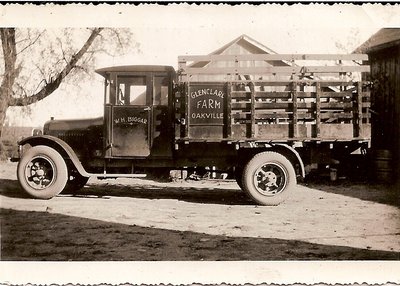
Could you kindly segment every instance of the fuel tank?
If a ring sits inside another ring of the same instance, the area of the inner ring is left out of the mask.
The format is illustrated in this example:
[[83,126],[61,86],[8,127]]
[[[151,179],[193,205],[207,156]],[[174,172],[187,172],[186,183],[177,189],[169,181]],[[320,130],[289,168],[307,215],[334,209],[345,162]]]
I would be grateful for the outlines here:
[[49,135],[60,138],[68,144],[76,153],[80,158],[85,157],[99,157],[103,155],[103,131],[104,117],[97,117],[99,118],[68,120],[52,120],[48,121],[44,124],[43,131],[43,135]]

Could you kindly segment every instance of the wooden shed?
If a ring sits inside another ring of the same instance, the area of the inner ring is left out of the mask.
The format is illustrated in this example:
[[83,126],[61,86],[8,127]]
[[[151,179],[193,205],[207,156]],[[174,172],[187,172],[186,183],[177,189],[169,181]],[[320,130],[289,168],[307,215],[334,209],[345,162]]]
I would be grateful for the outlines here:
[[375,161],[383,160],[382,163],[391,169],[388,172],[387,180],[394,179],[399,185],[400,181],[400,78],[400,28],[385,28],[380,30],[372,36],[355,51],[355,53],[368,53],[371,69],[371,79],[373,83],[371,94],[372,131],[371,144],[372,149],[375,150]]

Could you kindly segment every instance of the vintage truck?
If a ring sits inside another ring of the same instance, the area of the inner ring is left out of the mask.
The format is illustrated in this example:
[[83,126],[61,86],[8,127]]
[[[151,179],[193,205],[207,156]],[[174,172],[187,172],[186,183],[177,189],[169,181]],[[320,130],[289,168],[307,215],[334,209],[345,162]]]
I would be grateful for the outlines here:
[[236,179],[238,184],[256,203],[264,205],[277,205],[286,199],[295,188],[298,178],[302,178],[312,169],[339,163],[355,150],[368,148],[370,140],[370,94],[365,75],[369,70],[367,55],[358,54],[342,55],[323,55],[249,54],[234,55],[180,56],[178,71],[169,66],[122,66],[99,69],[97,73],[104,77],[104,116],[99,118],[70,120],[51,120],[45,123],[42,135],[28,137],[19,142],[19,161],[17,173],[21,187],[34,198],[47,199],[54,197],[64,190],[77,190],[83,187],[90,177],[102,178],[141,177],[151,174],[158,176],[171,170],[183,170],[200,172],[211,168],[216,172],[224,172]]

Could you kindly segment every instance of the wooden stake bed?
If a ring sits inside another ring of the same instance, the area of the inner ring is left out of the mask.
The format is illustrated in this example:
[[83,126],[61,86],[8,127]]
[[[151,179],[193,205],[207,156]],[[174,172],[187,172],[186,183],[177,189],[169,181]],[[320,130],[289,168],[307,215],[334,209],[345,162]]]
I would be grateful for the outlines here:
[[220,140],[243,141],[326,141],[369,140],[371,127],[370,122],[370,94],[367,82],[363,81],[363,73],[369,72],[369,66],[362,63],[368,59],[366,55],[274,55],[263,54],[259,55],[233,55],[187,56],[179,57],[179,68],[180,93],[175,95],[175,107],[177,123],[176,128],[176,141],[195,141],[204,140],[214,142]]

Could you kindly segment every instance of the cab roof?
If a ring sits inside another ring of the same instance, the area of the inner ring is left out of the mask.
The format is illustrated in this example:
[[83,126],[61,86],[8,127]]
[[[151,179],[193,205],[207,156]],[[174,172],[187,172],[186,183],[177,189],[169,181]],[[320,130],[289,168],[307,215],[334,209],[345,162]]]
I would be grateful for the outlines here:
[[129,72],[171,72],[175,73],[175,69],[171,66],[153,65],[128,65],[126,66],[116,66],[103,68],[95,70],[95,72],[103,76],[104,78],[108,73]]

